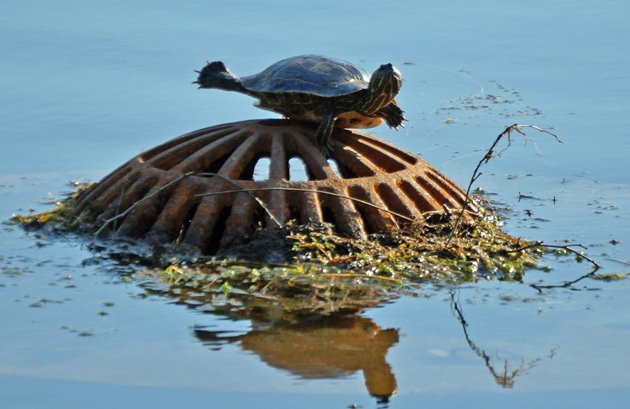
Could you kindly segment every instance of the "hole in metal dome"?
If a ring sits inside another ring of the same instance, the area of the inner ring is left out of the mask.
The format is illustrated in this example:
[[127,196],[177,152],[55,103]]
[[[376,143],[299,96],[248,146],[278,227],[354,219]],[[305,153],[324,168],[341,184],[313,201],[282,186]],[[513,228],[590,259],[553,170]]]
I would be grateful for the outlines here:
[[192,205],[188,210],[183,220],[178,232],[178,235],[175,241],[177,244],[181,244],[188,230],[199,205],[201,201],[196,201],[198,202],[192,204]]
[[[369,234],[378,232],[380,229],[380,215],[378,214],[378,210],[373,207],[358,202],[354,202],[354,206],[363,221],[365,231]],[[348,196],[370,203],[370,199],[368,194],[363,187],[357,186],[352,186],[348,188]]]
[[[269,180],[271,161],[269,151],[261,151],[263,152],[258,152],[250,158],[238,158],[242,161],[248,161],[246,165],[242,167],[242,169],[234,174],[238,180],[243,180],[254,181],[252,180],[262,181]],[[255,176],[256,170],[259,173]],[[233,160],[233,156],[232,158],[228,160]],[[262,163],[258,164],[262,161]]]
[[265,228],[266,224],[266,217],[267,215],[263,208],[259,206],[257,206],[254,211],[253,213],[251,226],[249,227],[256,228]]
[[[141,200],[159,182],[159,176],[155,174],[142,177],[134,182],[129,189],[121,191],[121,195],[115,201],[111,201],[103,213],[104,218],[107,218],[115,216],[124,212],[135,203]],[[122,220],[116,220],[114,224],[114,228],[115,230]]]
[[412,165],[416,164],[419,161],[414,156],[402,150],[388,144],[382,142],[372,138],[369,142],[371,144],[377,146],[382,149]]
[[231,212],[232,206],[227,206],[222,209],[213,228],[212,233],[206,244],[206,248],[204,253],[210,255],[217,253],[220,247],[220,241],[224,234],[226,226],[226,222],[228,217]]
[[[288,158],[290,158],[287,162],[289,169],[290,180],[295,181],[303,181],[324,180],[326,179],[326,175],[319,162],[315,157],[312,152],[305,152],[302,146],[292,144],[287,146],[286,147],[286,153]],[[306,175],[306,178],[295,179],[297,176],[294,169],[293,169],[291,160],[295,158],[300,160],[302,164],[298,165],[303,168],[302,174]]]
[[206,168],[199,172],[202,173],[217,173],[230,156],[232,152],[228,152],[228,153],[210,163]]
[[376,149],[367,144],[357,142],[352,148],[365,157],[377,167],[384,172],[391,173],[403,170],[406,166],[395,158],[391,156],[386,152]]
[[439,210],[439,205],[426,198],[417,188],[412,185],[409,181],[404,180],[399,183],[399,187],[404,193],[415,205],[418,210],[423,213],[424,212]]
[[[151,166],[163,170],[168,170],[178,165],[187,158],[208,145],[225,137],[231,137],[239,133],[238,129],[227,128],[227,129],[199,135],[193,138],[182,138],[176,145],[172,142],[178,142],[178,139],[159,146],[166,148],[159,152],[155,152],[149,157],[146,152],[141,155],[141,159],[145,162],[149,162]],[[247,133],[242,133],[242,137],[246,137]]]
[[458,192],[458,188],[451,182],[442,176],[435,173],[428,169],[425,174],[440,188],[444,191],[447,204],[453,207],[457,207],[460,202],[464,200],[465,195],[463,196]]
[[355,153],[347,149],[345,149],[337,152],[335,163],[337,164],[337,169],[342,177],[342,178],[349,179],[364,177],[370,177],[375,175],[371,168],[363,162],[363,158]]
[[335,224],[335,217],[333,212],[330,207],[326,206],[322,206],[321,211],[322,209],[322,213],[323,221],[325,223]]
[[271,162],[270,158],[265,156],[258,159],[254,167],[253,171],[252,180],[257,181],[264,181],[269,180],[270,166]]
[[224,136],[234,132],[234,128],[229,124],[225,124],[223,125],[201,129],[181,136],[152,148],[140,154],[138,158],[145,162],[162,153],[176,146],[185,144],[185,143],[201,137],[207,136],[209,134],[216,135],[216,138]]
[[[244,200],[236,201],[235,194],[225,194],[226,190],[247,189],[266,204],[282,222],[296,218],[300,223],[327,222],[341,234],[363,239],[366,232],[389,231],[407,222],[407,218],[422,221],[427,210],[443,211],[443,204],[450,208],[461,207],[465,201],[465,191],[421,159],[367,134],[335,128],[333,138],[335,145],[331,160],[325,159],[312,141],[316,126],[287,120],[245,121],[190,133],[133,158],[106,177],[94,188],[88,190],[77,199],[77,213],[99,226],[137,203],[142,203],[106,227],[124,237],[136,238],[149,232],[147,237],[157,243],[185,242],[195,246],[204,254],[215,253],[231,243],[232,236],[246,236],[255,229],[275,229],[275,224],[263,207],[251,200],[251,206],[244,208]],[[336,196],[335,192],[343,192],[355,201]],[[276,190],[277,186],[286,187],[286,191]],[[209,195],[202,200],[198,195]],[[389,212],[399,213],[397,218]]]
[[431,182],[426,178],[418,176],[415,179],[416,183],[424,190],[437,202],[441,205],[448,200],[441,191],[431,184]]
[[288,209],[289,211],[289,220],[295,220],[299,222],[305,222],[302,218],[302,213],[299,208],[293,205],[289,205]]
[[396,172],[405,169],[406,165],[400,161],[398,157],[392,156],[388,146],[375,140],[369,140],[364,137],[352,137],[352,133],[345,132],[340,135],[339,141],[343,143],[350,149],[354,151],[361,156],[363,160],[367,159],[375,166],[385,172],[390,173]]
[[342,176],[340,170],[340,169],[337,163],[338,162],[333,159],[328,159],[328,164],[334,173],[339,177],[341,177]]
[[[378,195],[385,204],[388,209],[392,211],[408,217],[413,217],[412,213],[403,202],[396,194],[391,187],[383,183],[379,183],[381,184],[376,185],[375,190]],[[405,222],[404,218],[401,222]]]
[[305,181],[312,180],[312,176],[311,176],[305,163],[301,158],[297,157],[292,157],[289,161],[289,180],[294,181]]

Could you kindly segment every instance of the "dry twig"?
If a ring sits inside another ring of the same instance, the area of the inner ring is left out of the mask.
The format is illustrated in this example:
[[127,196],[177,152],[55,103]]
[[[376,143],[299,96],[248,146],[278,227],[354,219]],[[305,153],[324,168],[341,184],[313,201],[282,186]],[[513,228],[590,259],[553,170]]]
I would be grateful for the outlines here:
[[415,219],[406,216],[388,209],[360,199],[337,193],[313,189],[294,188],[286,187],[264,187],[262,188],[242,188],[238,190],[231,190],[214,192],[199,194],[196,196],[211,196],[215,195],[236,193],[242,191],[246,192],[267,191],[277,190],[313,193],[321,194],[346,199],[371,207],[388,213],[409,222],[415,222]]
[[[263,201],[252,193],[242,187],[232,180],[222,175],[214,173],[208,172],[201,173],[187,172],[166,183],[142,198],[135,202],[124,211],[104,221],[103,225],[93,234],[97,237],[113,222],[125,217],[141,203],[161,193],[174,184],[189,176],[197,176],[202,177],[206,176],[217,177],[238,188],[239,190],[230,191],[231,193],[245,191],[243,192],[248,192],[251,197],[258,202],[258,203],[269,216],[271,220],[275,222],[279,227],[283,227],[282,223],[277,219]],[[120,207],[120,201],[119,199],[118,210]]]
[[94,237],[98,237],[107,226],[111,223],[123,217],[124,217],[137,207],[141,203],[161,193],[169,187],[178,182],[184,178],[194,173],[192,171],[187,173],[183,174],[163,185],[149,194],[145,196],[141,199],[135,202],[124,211],[104,221],[103,225],[94,233]]
[[[478,163],[474,170],[467,188],[466,193],[465,200],[459,213],[454,226],[446,242],[445,246],[448,247],[452,239],[456,234],[466,209],[471,200],[470,193],[472,186],[482,174],[480,171],[481,166],[486,163],[495,156],[500,156],[501,153],[511,145],[511,134],[514,130],[525,137],[525,133],[521,130],[524,128],[531,128],[550,135],[554,137],[558,142],[563,143],[557,135],[549,131],[534,125],[513,124],[509,126],[497,136],[492,144],[482,159]],[[505,137],[507,137],[508,141],[508,146],[495,155],[495,149],[500,140]]]
[[[280,228],[284,227],[282,223],[276,218],[266,204],[259,198],[250,191],[242,187],[238,184],[232,180],[222,175],[216,173],[208,172],[200,173],[195,176],[205,176],[218,177],[239,189],[240,190],[231,192],[247,192],[263,209],[267,214],[276,224]],[[202,196],[201,194],[196,196]]]
[[530,287],[534,288],[541,294],[543,289],[560,288],[567,288],[585,279],[594,275],[601,267],[596,261],[591,258],[570,247],[580,247],[586,250],[586,247],[580,244],[556,245],[550,245],[540,242],[536,242],[518,249],[510,251],[508,252],[517,252],[531,248],[539,247],[542,248],[551,248],[564,250],[576,255],[581,259],[583,259],[591,263],[593,267],[591,271],[573,280],[566,281],[560,284],[550,284],[546,285],[534,284],[530,284]]

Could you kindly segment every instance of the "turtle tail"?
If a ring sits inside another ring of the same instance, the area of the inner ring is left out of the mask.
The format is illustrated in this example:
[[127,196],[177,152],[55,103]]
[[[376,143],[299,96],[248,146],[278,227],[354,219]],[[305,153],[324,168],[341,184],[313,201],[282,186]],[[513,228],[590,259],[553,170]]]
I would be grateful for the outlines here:
[[230,91],[245,92],[246,94],[247,91],[240,82],[226,67],[221,61],[216,61],[207,64],[201,71],[194,71],[199,74],[197,80],[192,83],[194,84],[198,84],[199,88],[216,88]]

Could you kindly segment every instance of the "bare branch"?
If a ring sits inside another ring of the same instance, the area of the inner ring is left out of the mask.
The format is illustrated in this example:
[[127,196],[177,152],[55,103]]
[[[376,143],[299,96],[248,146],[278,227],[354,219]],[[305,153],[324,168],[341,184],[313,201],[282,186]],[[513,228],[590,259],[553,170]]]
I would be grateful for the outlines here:
[[[276,224],[280,228],[284,227],[282,223],[277,219],[265,203],[259,198],[250,191],[248,191],[232,180],[222,175],[216,173],[208,172],[200,173],[195,176],[207,176],[218,177],[239,189],[239,192],[243,191],[248,193],[263,209],[267,214]],[[202,196],[201,194],[196,196]]]
[[[163,192],[172,185],[177,183],[186,177],[191,176],[209,176],[221,178],[226,182],[238,188],[238,192],[243,191],[247,192],[247,190],[243,188],[231,179],[219,174],[208,172],[201,173],[187,172],[166,183],[146,196],[135,202],[124,211],[104,221],[103,225],[93,234],[97,237],[112,223],[126,216],[140,204],[145,201]],[[249,193],[252,198],[258,202],[258,203],[269,216],[279,227],[283,227],[282,223],[277,219],[263,201],[251,193]],[[118,210],[120,207],[120,203],[122,199],[122,191],[118,206]]]
[[137,207],[141,203],[161,193],[167,189],[167,188],[183,179],[184,178],[194,173],[189,172],[184,174],[183,174],[172,180],[145,196],[141,199],[135,202],[124,211],[104,221],[104,223],[94,234],[95,237],[98,237],[109,224],[119,219],[124,217]]
[[587,248],[580,244],[554,245],[549,245],[541,242],[537,242],[517,249],[508,251],[508,253],[521,251],[536,247],[543,248],[549,248],[565,250],[592,264],[593,268],[591,271],[573,280],[566,281],[560,284],[550,284],[546,285],[536,284],[530,284],[530,287],[534,288],[541,294],[543,289],[560,288],[567,288],[585,279],[594,275],[601,267],[596,261],[591,258],[572,248],[573,247],[579,247],[585,249]]
[[601,267],[596,261],[570,247],[579,247],[583,249],[587,249],[584,245],[580,244],[554,245],[546,244],[542,242],[536,242],[520,248],[518,249],[507,251],[508,253],[517,252],[531,248],[539,247],[544,248],[550,248],[561,249],[572,253],[576,255],[582,259],[586,260],[599,270]]
[[521,129],[525,128],[529,128],[534,129],[540,132],[548,134],[552,136],[556,139],[556,141],[560,143],[564,143],[559,137],[558,135],[545,129],[539,127],[535,125],[530,125],[516,124],[515,127],[516,131],[523,135],[525,135],[525,134]]
[[[550,135],[554,137],[558,142],[563,143],[557,135],[551,132],[534,125],[512,124],[497,136],[492,144],[483,157],[478,163],[473,172],[466,190],[466,194],[464,203],[457,217],[453,228],[445,244],[447,248],[451,241],[456,234],[467,207],[471,200],[470,193],[472,186],[483,173],[479,171],[482,165],[490,161],[493,157],[498,156],[511,145],[511,132],[515,131],[522,135],[526,134],[521,130],[524,128],[531,128]],[[495,155],[495,149],[498,144],[505,136],[508,141],[507,147]]]
[[285,187],[262,187],[260,188],[242,188],[238,190],[232,190],[213,192],[199,194],[196,196],[211,196],[215,195],[235,193],[243,191],[249,192],[278,190],[317,193],[350,200],[376,209],[386,212],[409,222],[414,222],[417,220],[388,209],[360,199],[337,193],[313,189],[309,189]]

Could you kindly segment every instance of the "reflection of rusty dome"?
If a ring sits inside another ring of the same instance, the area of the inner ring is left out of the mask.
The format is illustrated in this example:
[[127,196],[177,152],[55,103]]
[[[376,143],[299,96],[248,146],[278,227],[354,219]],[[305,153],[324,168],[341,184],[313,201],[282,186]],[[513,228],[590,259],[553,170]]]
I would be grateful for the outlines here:
[[270,325],[267,321],[257,329],[256,321],[253,322],[254,329],[243,335],[229,335],[219,331],[214,331],[198,328],[194,329],[195,336],[202,342],[215,349],[224,343],[238,342],[243,350],[255,353],[266,363],[276,368],[286,370],[303,379],[327,378],[332,379],[349,375],[362,370],[368,392],[383,401],[387,401],[397,390],[397,382],[391,366],[386,360],[387,353],[399,340],[399,330],[391,328],[382,329],[368,318],[354,315],[348,316],[338,315],[311,320],[289,323],[280,321]]
[[[313,126],[285,120],[258,120],[219,125],[188,133],[138,155],[78,197],[77,212],[86,221],[109,228],[126,237],[145,237],[154,243],[183,242],[199,248],[205,253],[214,252],[227,237],[248,237],[257,226],[273,228],[293,219],[301,223],[314,222],[330,222],[339,234],[359,238],[371,232],[391,230],[402,223],[424,220],[428,214],[462,207],[466,194],[451,181],[421,159],[373,136],[338,128],[333,133],[334,150],[328,162],[312,142]],[[302,161],[305,176],[304,180],[295,180],[294,157]],[[254,175],[261,163],[268,164],[268,174],[260,181]]]

